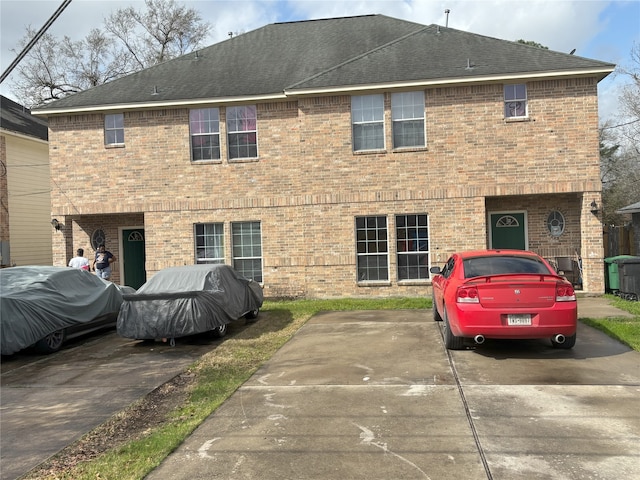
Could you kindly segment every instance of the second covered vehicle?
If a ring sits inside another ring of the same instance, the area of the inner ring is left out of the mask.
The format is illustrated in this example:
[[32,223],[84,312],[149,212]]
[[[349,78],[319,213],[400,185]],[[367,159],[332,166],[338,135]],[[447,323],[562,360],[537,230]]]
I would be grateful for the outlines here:
[[482,250],[457,253],[450,257],[442,270],[438,267],[433,267],[433,308],[434,320],[443,321],[444,342],[448,349],[460,349],[464,347],[464,338],[473,338],[477,344],[483,343],[485,338],[506,339],[524,339],[549,338],[553,347],[569,349],[574,346],[576,339],[577,317],[577,303],[572,284],[557,274],[548,262],[533,252],[514,250]]
[[250,319],[256,318],[263,302],[263,294],[261,286],[256,282],[241,275],[228,265],[216,264],[201,264],[168,268],[157,273],[132,295],[125,295],[117,320],[117,331],[123,337],[135,339],[172,339],[207,332],[222,336],[226,333],[227,324],[243,317]]

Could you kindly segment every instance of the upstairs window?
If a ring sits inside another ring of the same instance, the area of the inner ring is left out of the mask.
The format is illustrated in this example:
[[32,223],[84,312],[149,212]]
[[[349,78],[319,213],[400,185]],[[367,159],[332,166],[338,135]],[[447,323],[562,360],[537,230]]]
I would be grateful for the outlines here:
[[257,158],[258,154],[257,149],[257,113],[256,106],[240,106],[238,107],[228,107],[226,110],[226,119],[228,142],[229,159]]
[[377,150],[384,149],[384,94],[377,94],[375,95],[353,96],[351,107],[352,121],[353,151]]
[[109,114],[104,116],[104,137],[105,145],[124,145],[124,113],[119,113],[117,114]]
[[516,84],[512,85],[504,85],[504,100],[505,104],[504,111],[505,118],[520,118],[527,117],[528,113],[527,104],[527,93],[525,84]]
[[371,216],[369,217],[359,217],[355,218],[356,234],[357,274],[357,282],[382,281],[389,281],[388,247],[387,220],[385,216]]
[[210,160],[215,160],[220,159],[220,120],[218,108],[208,108],[204,109],[195,109],[190,111],[189,116],[191,143],[191,153],[193,161]]
[[423,91],[394,93],[391,96],[391,105],[393,136],[393,148],[414,147],[425,147],[425,104]]
[[195,224],[196,259],[196,263],[201,264],[224,264],[224,230],[223,223],[211,223],[209,224]]

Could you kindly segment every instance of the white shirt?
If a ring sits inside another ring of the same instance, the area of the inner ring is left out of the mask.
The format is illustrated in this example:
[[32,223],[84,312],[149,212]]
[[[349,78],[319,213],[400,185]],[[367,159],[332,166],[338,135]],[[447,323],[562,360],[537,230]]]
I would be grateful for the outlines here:
[[75,257],[71,259],[69,263],[69,267],[82,269],[86,270],[90,270],[89,269],[90,264],[88,259],[84,257]]

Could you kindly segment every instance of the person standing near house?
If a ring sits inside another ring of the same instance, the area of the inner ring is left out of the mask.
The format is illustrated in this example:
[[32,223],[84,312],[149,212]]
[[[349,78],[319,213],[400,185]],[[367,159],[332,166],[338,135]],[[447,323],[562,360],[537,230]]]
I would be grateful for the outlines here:
[[111,252],[107,251],[104,244],[100,244],[95,254],[95,257],[93,261],[92,267],[98,277],[103,278],[101,279],[109,280],[111,275],[111,264],[117,259]]
[[88,259],[84,255],[84,250],[81,248],[79,248],[76,253],[76,257],[72,258],[69,262],[68,266],[74,268],[86,270],[88,271],[90,267],[90,263]]

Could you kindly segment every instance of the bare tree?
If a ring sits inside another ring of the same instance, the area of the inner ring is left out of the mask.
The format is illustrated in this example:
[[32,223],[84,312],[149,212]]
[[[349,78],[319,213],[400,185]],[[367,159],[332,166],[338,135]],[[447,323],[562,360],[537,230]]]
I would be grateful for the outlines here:
[[618,66],[614,75],[622,76],[629,81],[622,87],[620,98],[620,110],[616,119],[609,121],[600,127],[600,146],[601,176],[603,187],[603,220],[606,224],[615,225],[623,225],[626,219],[614,211],[640,201],[640,45],[634,44],[631,51],[631,63],[627,66]]
[[[50,34],[44,34],[16,68],[17,78],[11,82],[12,91],[26,107],[33,108],[104,83],[192,51],[200,47],[210,32],[210,24],[203,22],[197,11],[177,4],[174,0],[145,0],[146,11],[137,11],[130,7],[118,10],[106,19],[104,29],[93,29],[84,39],[75,41],[68,37],[58,38]],[[22,49],[37,32],[28,26],[25,35],[18,46]]]
[[631,59],[629,66],[619,66],[616,74],[625,76],[629,81],[623,88],[620,96],[622,120],[618,130],[618,135],[622,136],[640,156],[640,44],[635,43],[632,48],[630,57]]
[[203,22],[198,12],[176,4],[174,0],[145,0],[146,11],[138,11],[131,7],[120,9],[111,15],[106,21],[106,29],[124,45],[139,69],[145,68],[184,54],[196,49],[208,35],[210,30],[209,24]]

